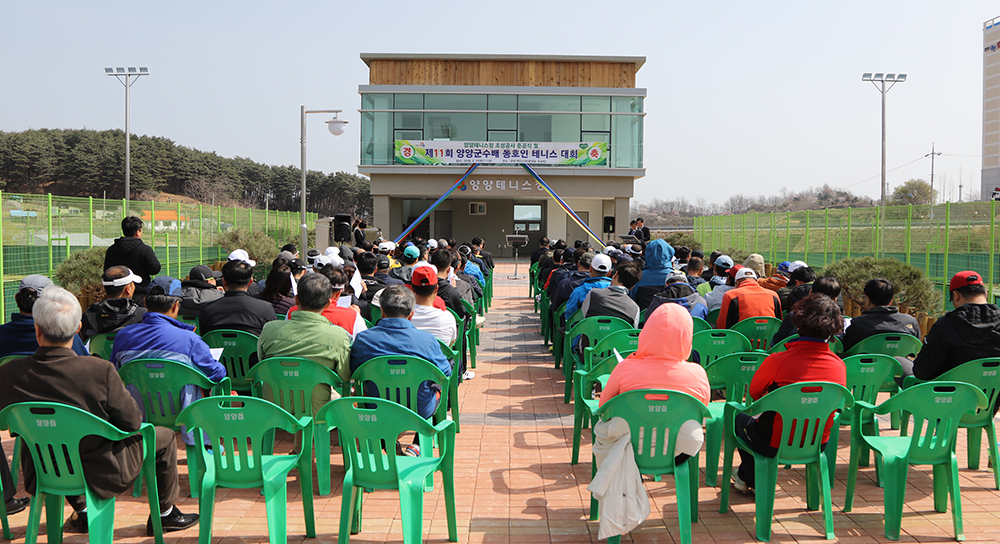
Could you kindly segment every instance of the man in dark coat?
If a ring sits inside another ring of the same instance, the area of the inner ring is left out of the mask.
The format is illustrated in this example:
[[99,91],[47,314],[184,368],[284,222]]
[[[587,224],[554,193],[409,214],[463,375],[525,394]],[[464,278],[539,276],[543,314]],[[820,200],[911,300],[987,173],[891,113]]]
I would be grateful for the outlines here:
[[[58,402],[83,409],[126,432],[138,431],[143,416],[111,363],[94,357],[77,356],[70,348],[81,324],[81,310],[75,297],[63,288],[49,287],[40,297],[34,307],[35,325],[38,332],[39,347],[33,355],[11,361],[0,367],[0,409],[20,402]],[[144,451],[142,437],[137,433],[119,442],[91,436],[79,442],[86,482],[96,495],[104,499],[111,498],[131,488],[141,471]],[[183,514],[174,504],[178,496],[177,451],[172,430],[158,427],[156,431],[156,474],[159,496],[160,511],[150,515],[161,515],[164,531],[184,529],[198,523],[198,514]],[[82,496],[68,496],[67,500],[75,511],[69,522],[69,528],[82,532],[87,531],[86,499]],[[34,491],[36,476],[31,456],[23,455],[22,462],[26,490]],[[147,523],[147,535],[152,536],[151,518]]]
[[83,315],[80,336],[84,341],[96,335],[111,332],[141,321],[146,309],[135,302],[132,296],[141,278],[125,266],[115,266],[105,270],[102,280],[106,295],[106,299],[92,304]]
[[897,307],[891,305],[894,297],[894,288],[891,282],[883,278],[871,279],[865,286],[864,290],[866,297],[866,307],[861,316],[852,319],[850,325],[846,330],[843,339],[844,351],[849,350],[864,339],[874,335],[888,333],[903,333],[921,338],[921,332],[916,318],[908,314],[899,312]]
[[223,267],[222,271],[225,294],[222,298],[202,305],[199,314],[199,333],[203,335],[214,330],[223,329],[239,330],[258,336],[266,323],[277,319],[273,306],[269,302],[251,297],[247,291],[253,278],[253,269],[251,264],[241,260],[230,260]]
[[122,220],[123,237],[117,239],[106,251],[104,266],[105,270],[118,265],[127,267],[142,279],[142,282],[137,284],[133,297],[140,302],[144,296],[152,275],[158,274],[161,269],[161,265],[151,247],[142,242],[143,222],[139,217],[129,216]]

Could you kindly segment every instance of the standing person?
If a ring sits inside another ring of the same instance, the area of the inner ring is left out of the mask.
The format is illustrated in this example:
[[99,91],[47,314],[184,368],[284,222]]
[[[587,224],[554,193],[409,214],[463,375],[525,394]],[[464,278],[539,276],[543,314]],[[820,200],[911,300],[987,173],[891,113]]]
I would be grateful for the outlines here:
[[144,296],[149,285],[151,276],[160,273],[161,265],[151,247],[147,245],[141,240],[143,232],[143,222],[139,217],[129,216],[122,220],[121,225],[123,237],[116,239],[112,245],[106,250],[104,265],[105,270],[114,266],[124,266],[128,268],[142,279],[136,286],[133,298],[140,302]]
[[651,234],[649,228],[644,225],[644,219],[640,217],[636,219],[636,230],[635,235],[641,242],[645,243],[651,241]]
[[356,219],[352,228],[355,245],[359,247],[365,242],[365,235],[364,230],[367,226],[364,221],[359,220],[361,219]]
[[631,220],[629,224],[629,229],[627,233],[628,236],[635,236],[636,230],[637,221],[635,220]]
[[[793,322],[799,331],[800,337],[786,343],[787,351],[770,354],[759,366],[750,383],[748,392],[750,397],[757,400],[780,387],[801,382],[830,382],[846,386],[846,368],[844,362],[829,350],[828,340],[843,331],[843,321],[841,312],[835,301],[827,296],[817,293],[809,296],[795,304],[790,311]],[[777,453],[782,432],[782,419],[774,412],[765,412],[755,418],[744,414],[736,414],[735,431],[755,452],[773,458]],[[744,494],[755,487],[754,457],[752,453],[740,449],[741,465],[732,474],[733,486]],[[824,428],[822,442],[825,449],[834,420],[832,413]]]
[[230,260],[222,268],[224,293],[224,298],[202,305],[199,317],[199,332],[203,335],[215,330],[222,329],[240,330],[258,336],[266,323],[277,319],[273,306],[268,302],[253,298],[247,291],[253,278],[253,265],[243,260]]
[[106,296],[105,300],[92,304],[83,314],[80,336],[82,340],[86,341],[95,335],[114,331],[131,324],[139,322],[146,310],[132,299],[136,283],[141,282],[140,278],[125,266],[115,266],[106,270],[102,276],[102,282]]

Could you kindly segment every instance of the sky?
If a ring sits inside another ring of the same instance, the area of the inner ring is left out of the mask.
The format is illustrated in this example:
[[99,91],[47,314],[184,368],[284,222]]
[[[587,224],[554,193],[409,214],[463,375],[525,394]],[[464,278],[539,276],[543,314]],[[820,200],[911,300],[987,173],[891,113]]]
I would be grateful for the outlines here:
[[52,128],[124,129],[124,89],[118,81],[103,74],[103,67],[147,66],[151,72],[131,88],[131,132],[166,137],[180,145],[269,164],[299,165],[299,109],[343,109],[348,131],[338,138],[329,134],[319,114],[308,118],[308,169],[357,173],[360,151],[359,85],[369,82],[361,52],[645,56],[646,62],[637,75],[637,86],[645,89],[645,176],[635,182],[635,202],[674,198],[721,203],[731,194],[768,195],[826,185],[877,198],[880,192],[880,92],[860,78],[863,72],[907,73],[908,79],[887,93],[887,179],[889,190],[912,178],[929,179],[931,145],[936,145],[935,188],[944,188],[939,200],[957,200],[961,182],[965,200],[979,191],[982,143],[983,22],[1000,15],[1000,3],[982,0],[940,1],[747,2],[605,1],[488,3],[451,1],[293,2],[223,1],[121,2],[97,1],[0,2],[0,131]]

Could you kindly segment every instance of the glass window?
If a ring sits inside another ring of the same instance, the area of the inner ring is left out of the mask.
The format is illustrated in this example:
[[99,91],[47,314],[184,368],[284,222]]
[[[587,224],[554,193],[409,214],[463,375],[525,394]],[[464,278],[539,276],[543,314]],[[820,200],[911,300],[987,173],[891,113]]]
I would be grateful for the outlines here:
[[362,109],[392,109],[392,94],[362,94]]
[[611,142],[611,136],[610,132],[585,132],[587,131],[581,133],[581,142]]
[[517,114],[495,113],[490,113],[488,116],[489,129],[494,130],[516,130],[517,126]]
[[488,133],[488,141],[509,142],[517,142],[517,132],[514,130],[490,130]]
[[528,224],[528,230],[531,231],[540,231],[540,223],[532,223]]
[[514,221],[542,221],[542,209],[541,205],[514,205]]
[[391,164],[394,150],[393,134],[391,124],[391,114],[387,112],[372,113],[362,113],[361,156],[361,164],[373,164],[378,165]]
[[611,115],[582,115],[582,129],[585,131],[611,131]]
[[584,96],[582,99],[582,107],[581,111],[594,112],[610,112],[611,102],[610,97],[606,96],[602,97]]
[[579,142],[581,116],[577,114],[518,114],[518,141],[525,142]]
[[414,112],[404,113],[398,112],[394,114],[395,129],[419,129],[423,128],[422,122],[423,120],[423,115],[418,112]]
[[525,111],[570,111],[577,112],[581,111],[581,104],[579,96],[549,96],[519,95],[518,100],[518,110]]
[[431,110],[487,110],[487,95],[433,94],[424,95],[424,109]]
[[408,140],[412,141],[417,140],[423,140],[423,130],[396,130],[394,133],[396,140]]
[[486,120],[487,114],[483,113],[425,113],[425,137],[434,140],[485,141],[487,137]]
[[613,112],[625,112],[642,113],[643,101],[642,97],[613,97]]
[[423,109],[424,96],[421,94],[395,94],[395,104],[394,109],[400,110],[401,109]]
[[489,95],[488,100],[488,109],[493,110],[505,110],[512,111],[517,110],[517,102],[518,98],[517,95]]
[[642,168],[642,117],[622,115],[614,118],[612,129],[611,154],[611,167],[628,168]]

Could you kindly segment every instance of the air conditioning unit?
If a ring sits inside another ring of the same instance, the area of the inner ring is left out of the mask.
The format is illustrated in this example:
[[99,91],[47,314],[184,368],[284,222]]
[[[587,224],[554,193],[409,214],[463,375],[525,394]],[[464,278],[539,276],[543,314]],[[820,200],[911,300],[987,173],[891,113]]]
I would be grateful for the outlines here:
[[486,215],[486,202],[469,202],[469,215]]

